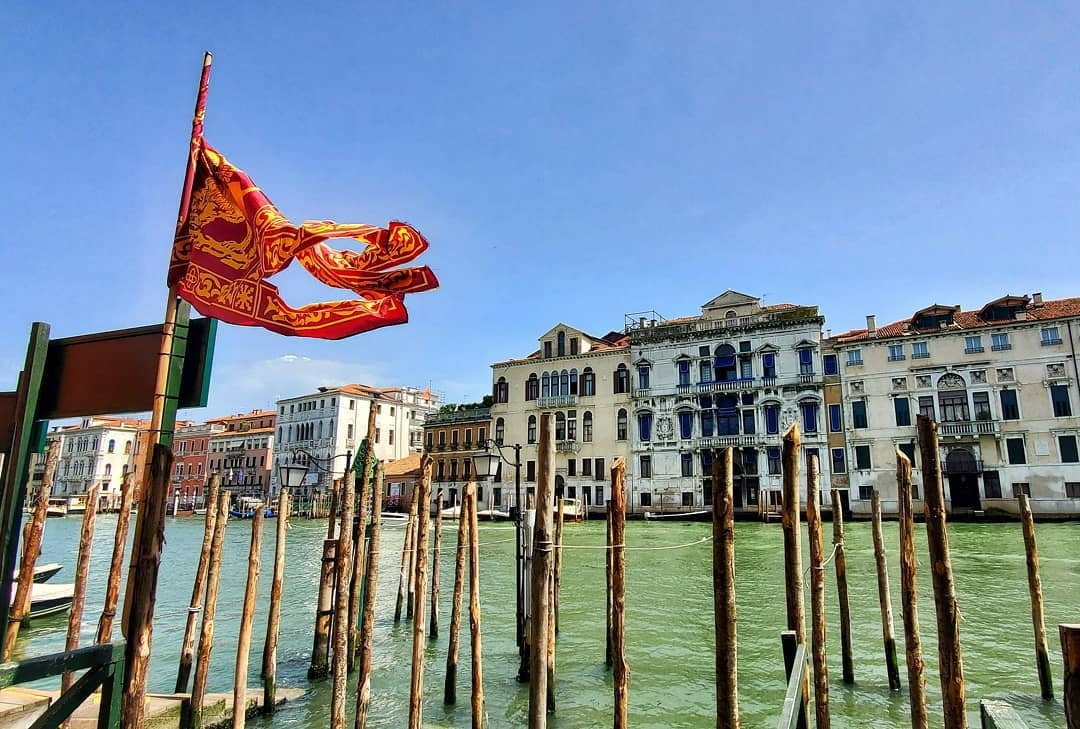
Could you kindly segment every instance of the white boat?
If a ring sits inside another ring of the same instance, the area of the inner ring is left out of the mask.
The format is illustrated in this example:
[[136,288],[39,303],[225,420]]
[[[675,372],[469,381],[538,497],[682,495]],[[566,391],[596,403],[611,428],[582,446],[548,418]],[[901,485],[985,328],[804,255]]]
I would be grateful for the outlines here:
[[[73,598],[74,584],[34,584],[31,589],[31,604],[29,618],[36,619],[65,612],[70,608]],[[10,598],[13,602],[15,596],[13,592]]]
[[[34,570],[33,579],[33,583],[43,583],[47,581],[57,574],[62,569],[62,565],[58,563],[46,563],[48,564],[36,565]],[[19,572],[16,568],[13,575],[13,581],[17,581],[19,576]]]
[[67,498],[50,498],[48,504],[46,514],[47,518],[57,518],[67,516]]
[[72,496],[67,499],[67,515],[80,515],[84,514],[87,508],[87,500],[86,495],[75,495],[77,496]]
[[380,521],[404,521],[408,519],[408,515],[400,512],[380,512]]
[[207,513],[207,508],[194,508],[193,513],[198,516],[205,516]]
[[485,509],[483,510],[478,510],[477,515],[478,520],[482,521],[486,520],[491,521],[502,521],[509,520],[510,516],[509,512],[502,511],[497,509]]
[[[564,520],[575,521],[585,521],[585,506],[581,499],[574,498],[562,498]],[[555,506],[557,512],[558,505]]]
[[455,520],[460,518],[460,505],[456,505],[442,510],[441,515],[443,519]]

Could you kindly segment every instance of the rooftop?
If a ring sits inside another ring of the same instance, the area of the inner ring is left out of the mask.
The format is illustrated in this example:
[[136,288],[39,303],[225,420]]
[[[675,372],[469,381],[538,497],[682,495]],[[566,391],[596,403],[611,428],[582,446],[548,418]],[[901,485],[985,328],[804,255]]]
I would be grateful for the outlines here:
[[386,463],[384,467],[384,476],[388,478],[392,477],[411,476],[419,476],[420,472],[421,454],[412,454],[403,458]]

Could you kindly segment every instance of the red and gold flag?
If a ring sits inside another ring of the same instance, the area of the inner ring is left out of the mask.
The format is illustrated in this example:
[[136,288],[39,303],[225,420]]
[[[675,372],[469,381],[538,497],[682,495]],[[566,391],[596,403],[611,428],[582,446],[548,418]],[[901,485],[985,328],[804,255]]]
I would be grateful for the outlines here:
[[[338,224],[331,221],[307,221],[297,227],[286,219],[251,178],[203,141],[196,151],[195,174],[188,217],[177,229],[167,281],[201,313],[232,324],[259,326],[281,334],[330,339],[339,339],[384,326],[407,322],[404,294],[437,288],[438,280],[428,267],[395,268],[418,257],[429,245],[422,235],[407,223],[392,221],[387,228],[364,224]],[[288,267],[294,259],[324,284],[354,292],[361,298],[293,307],[284,302],[276,286],[265,280]],[[337,250],[325,242],[337,238],[352,238],[367,245],[362,251]]]

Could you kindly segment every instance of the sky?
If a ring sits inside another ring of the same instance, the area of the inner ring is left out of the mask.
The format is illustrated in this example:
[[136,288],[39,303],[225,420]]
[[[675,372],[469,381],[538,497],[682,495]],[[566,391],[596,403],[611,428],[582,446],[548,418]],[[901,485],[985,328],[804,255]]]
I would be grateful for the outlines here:
[[[208,409],[182,414],[197,419],[272,405],[275,399],[345,382],[427,387],[458,403],[490,392],[492,362],[533,352],[539,336],[559,321],[598,335],[623,327],[624,313],[655,309],[666,318],[696,314],[702,304],[730,287],[778,303],[818,304],[834,332],[861,326],[872,312],[883,325],[934,302],[973,308],[1006,293],[1042,292],[1049,298],[1079,295],[1080,5],[1073,3],[862,3],[570,2],[520,3],[30,2],[0,4],[4,133],[0,138],[0,255],[0,377],[13,389],[31,321],[47,321],[57,337],[153,323],[164,316],[166,267],[183,176],[195,92],[204,49],[215,53],[204,133],[208,141],[251,176],[289,218],[384,224],[393,219],[409,220],[432,244],[423,259],[441,278],[441,289],[408,297],[409,323],[335,342],[283,337],[255,328],[220,326]],[[294,267],[273,279],[292,305],[342,297]]]

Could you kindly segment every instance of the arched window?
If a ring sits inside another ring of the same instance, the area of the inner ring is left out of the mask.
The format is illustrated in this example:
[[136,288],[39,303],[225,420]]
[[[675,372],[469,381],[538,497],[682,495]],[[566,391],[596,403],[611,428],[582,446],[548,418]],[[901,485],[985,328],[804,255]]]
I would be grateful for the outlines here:
[[614,394],[629,393],[629,371],[625,364],[619,364],[615,371],[614,386]]
[[550,397],[550,389],[549,376],[547,372],[543,372],[541,378],[541,396],[545,398]]
[[282,427],[278,425],[277,432],[277,438],[279,442],[282,440]]
[[620,409],[617,414],[617,435],[616,433],[617,440],[626,440],[628,435],[628,415],[626,409]]
[[561,412],[557,412],[555,415],[555,440],[566,440],[566,419],[565,414]]
[[591,412],[585,411],[583,415],[582,424],[582,441],[588,443],[593,441],[593,420]]
[[692,410],[682,410],[677,413],[679,428],[680,439],[687,440],[693,437],[693,421],[694,419]]
[[576,395],[578,394],[578,373],[576,369],[572,369],[570,372],[569,394]]
[[537,399],[539,397],[540,381],[535,373],[531,373],[525,384],[525,400],[528,401]]
[[734,319],[738,317],[737,312],[733,310],[730,310],[726,312],[725,317],[727,319]]
[[287,433],[287,439],[290,441],[294,440],[293,439],[293,427],[291,424],[288,426]]
[[106,464],[105,467],[104,472],[104,476],[106,479],[111,478],[111,468],[112,464]]
[[495,384],[494,391],[494,401],[497,403],[508,403],[508,385],[505,377],[500,377]]
[[323,422],[319,420],[318,427],[318,438],[322,440],[323,434]]
[[560,374],[560,395],[570,395],[569,384],[569,374],[567,370],[562,370]]
[[716,348],[713,366],[714,370],[714,379],[721,382],[735,380],[738,378],[736,364],[735,350],[731,345],[723,344]]
[[527,442],[533,445],[536,441],[537,420],[535,415],[530,415],[528,419],[528,425]]
[[566,335],[564,331],[559,331],[557,334],[557,356],[565,356],[566,352]]
[[652,414],[648,412],[643,412],[638,415],[639,435],[639,440],[642,442],[647,442],[651,440],[652,418]]
[[595,396],[595,375],[591,368],[587,367],[583,371],[581,378],[581,390],[580,394],[583,396]]
[[113,438],[108,441],[108,445],[107,449],[108,453],[115,453],[115,448],[116,442]]
[[505,433],[505,423],[504,418],[501,417],[496,420],[494,439],[498,445],[503,445]]

